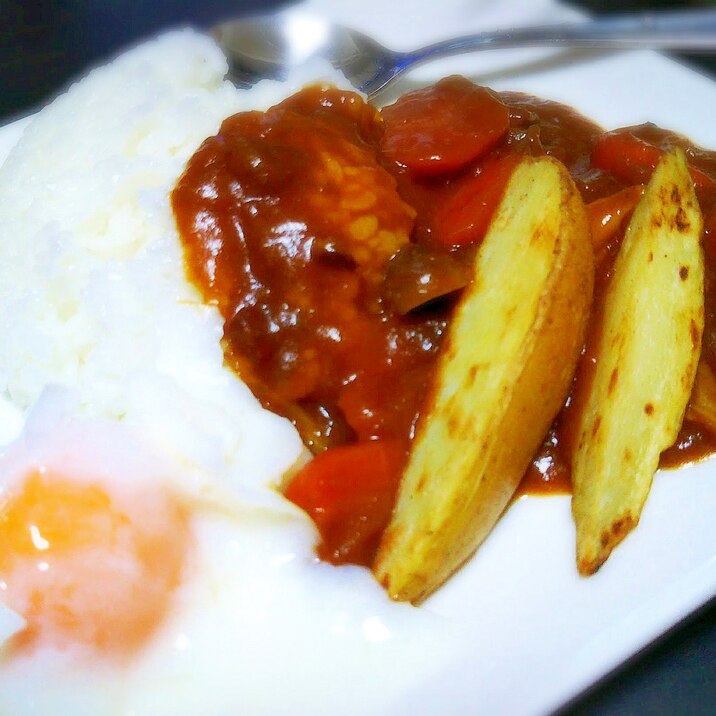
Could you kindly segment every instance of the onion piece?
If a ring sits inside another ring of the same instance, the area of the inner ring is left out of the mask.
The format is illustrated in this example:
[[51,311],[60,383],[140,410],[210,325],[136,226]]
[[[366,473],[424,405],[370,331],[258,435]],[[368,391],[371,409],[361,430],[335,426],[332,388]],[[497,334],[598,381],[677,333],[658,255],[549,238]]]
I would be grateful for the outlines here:
[[432,251],[420,245],[411,244],[402,248],[389,262],[384,283],[383,296],[394,310],[400,314],[405,314],[422,306],[429,302],[463,288],[470,283],[471,275],[468,267],[449,253]]

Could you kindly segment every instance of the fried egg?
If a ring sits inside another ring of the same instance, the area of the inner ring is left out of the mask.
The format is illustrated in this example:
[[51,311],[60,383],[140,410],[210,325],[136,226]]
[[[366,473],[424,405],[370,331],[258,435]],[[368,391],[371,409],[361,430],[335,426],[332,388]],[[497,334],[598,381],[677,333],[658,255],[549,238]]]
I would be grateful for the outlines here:
[[[47,390],[30,413],[20,436],[4,448],[0,461],[0,594],[4,607],[0,615],[0,711],[4,713],[125,713],[137,714],[310,712],[366,712],[379,713],[421,673],[434,668],[447,642],[439,620],[408,606],[390,603],[367,571],[356,567],[337,568],[318,562],[312,553],[316,533],[303,515],[280,497],[251,501],[210,474],[184,464],[137,430],[116,420],[76,417],[79,396],[70,389]],[[366,696],[364,685],[389,682]]]

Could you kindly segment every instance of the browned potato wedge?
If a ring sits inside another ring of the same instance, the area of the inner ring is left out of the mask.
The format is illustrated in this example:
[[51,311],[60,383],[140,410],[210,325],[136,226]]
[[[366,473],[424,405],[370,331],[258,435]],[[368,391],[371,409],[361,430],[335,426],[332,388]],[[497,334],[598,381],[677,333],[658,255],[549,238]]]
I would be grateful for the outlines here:
[[706,427],[710,431],[716,434],[716,377],[710,367],[702,360],[698,365],[694,384],[686,414],[686,418]]
[[510,500],[530,460],[567,395],[582,342],[592,297],[593,257],[583,203],[565,168],[550,158],[523,161],[515,171],[474,263],[474,279],[457,308],[400,488],[397,504],[374,565],[375,574],[393,598],[417,602],[428,596],[465,562],[489,533]]
[[604,307],[596,350],[596,369],[578,421],[572,464],[573,510],[577,531],[577,565],[581,574],[590,575],[602,565],[612,550],[638,522],[662,451],[675,441],[692,388],[700,352],[704,315],[703,280],[704,267],[701,245],[702,218],[683,153],[677,150],[662,159],[631,219],[604,298]]

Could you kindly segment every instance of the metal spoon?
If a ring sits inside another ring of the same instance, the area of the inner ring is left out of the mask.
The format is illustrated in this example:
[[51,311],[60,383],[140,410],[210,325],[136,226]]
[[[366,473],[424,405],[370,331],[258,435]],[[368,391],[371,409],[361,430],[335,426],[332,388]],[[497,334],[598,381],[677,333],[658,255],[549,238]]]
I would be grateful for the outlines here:
[[605,16],[579,23],[525,28],[475,34],[441,42],[409,52],[397,52],[387,49],[366,35],[317,17],[298,13],[256,16],[220,24],[211,31],[229,57],[230,77],[238,86],[250,86],[264,78],[283,79],[290,69],[317,57],[330,61],[353,85],[371,98],[408,69],[436,58],[480,50],[525,47],[565,47],[627,49],[633,48],[674,49],[708,53],[716,51],[716,9]]

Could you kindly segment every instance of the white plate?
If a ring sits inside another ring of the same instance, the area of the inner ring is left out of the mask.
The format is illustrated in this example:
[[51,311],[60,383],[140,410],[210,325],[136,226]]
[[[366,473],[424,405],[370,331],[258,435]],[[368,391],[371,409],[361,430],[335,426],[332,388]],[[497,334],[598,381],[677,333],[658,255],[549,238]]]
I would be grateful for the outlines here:
[[[523,498],[509,512],[469,564],[424,607],[459,621],[464,629],[464,648],[451,665],[394,708],[395,715],[463,713],[538,714],[549,712],[580,692],[716,594],[716,462],[710,461],[674,472],[658,474],[638,529],[619,547],[599,573],[590,579],[579,579],[574,564],[574,532],[567,498]],[[644,52],[603,56],[570,55],[568,60],[545,52],[498,53],[493,56],[466,56],[421,69],[403,84],[403,89],[455,70],[500,89],[517,89],[566,102],[610,128],[648,120],[685,133],[704,146],[716,147],[716,86],[711,81],[660,56]],[[406,24],[404,4],[365,0],[348,0],[339,6],[341,20],[371,32],[388,45],[405,47],[517,18],[523,23],[560,19],[575,14],[547,2],[504,2],[443,0],[439,3],[413,2]],[[22,122],[0,129],[0,161],[22,131]],[[315,0],[312,9],[337,9],[327,1]]]
[[[574,531],[568,498],[522,498],[506,515],[472,561],[426,605],[429,609],[462,620],[469,645],[452,666],[401,706],[400,714],[434,713],[540,714],[553,710],[589,686],[716,594],[716,460],[657,475],[639,526],[613,554],[598,574],[588,579],[578,577],[574,563]],[[716,149],[716,83],[656,53],[638,52],[603,55],[520,52],[466,55],[421,68],[393,94],[456,71],[499,89],[518,90],[565,102],[609,128],[649,121],[684,133],[701,145]],[[501,25],[549,22],[575,18],[575,12],[549,2],[444,0],[440,3],[412,2],[409,22],[401,21],[396,4],[347,0],[341,4],[339,19],[375,35],[389,47],[405,49],[445,37]],[[334,8],[330,2],[315,0],[309,7],[326,11]]]

